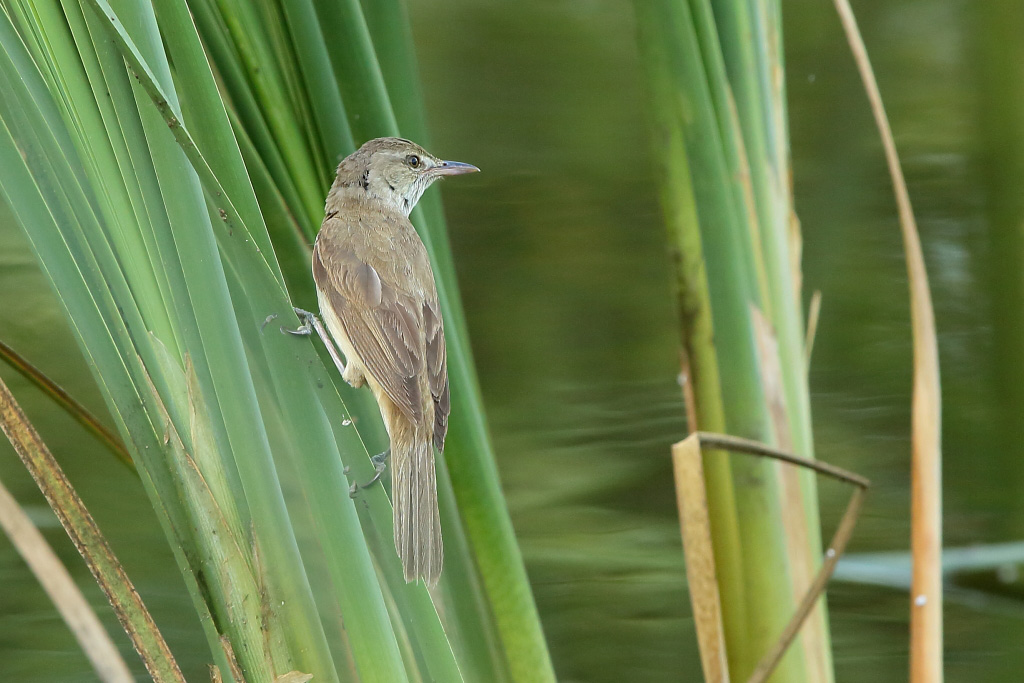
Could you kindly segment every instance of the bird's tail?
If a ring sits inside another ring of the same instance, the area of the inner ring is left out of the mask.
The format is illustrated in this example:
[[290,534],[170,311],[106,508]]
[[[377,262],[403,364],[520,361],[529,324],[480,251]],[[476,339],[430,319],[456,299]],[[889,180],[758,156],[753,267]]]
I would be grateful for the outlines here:
[[392,487],[394,518],[394,538],[398,554],[402,562],[406,581],[423,580],[432,588],[437,583],[443,565],[443,548],[438,507],[434,457],[429,434],[416,433],[409,443],[392,443]]

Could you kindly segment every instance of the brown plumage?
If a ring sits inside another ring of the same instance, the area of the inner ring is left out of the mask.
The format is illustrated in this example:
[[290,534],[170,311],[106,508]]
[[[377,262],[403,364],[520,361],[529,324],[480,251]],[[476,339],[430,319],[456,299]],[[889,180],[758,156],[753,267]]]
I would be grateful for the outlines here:
[[441,161],[410,141],[394,138],[383,138],[369,141],[339,165],[337,177],[326,199],[326,215],[314,247],[312,264],[321,313],[328,330],[347,359],[343,378],[356,388],[367,382],[376,398],[391,441],[391,468],[395,542],[407,581],[422,579],[432,586],[437,582],[444,560],[437,500],[433,446],[443,452],[450,406],[443,324],[429,257],[408,216],[425,189],[439,177],[478,170],[466,164]]

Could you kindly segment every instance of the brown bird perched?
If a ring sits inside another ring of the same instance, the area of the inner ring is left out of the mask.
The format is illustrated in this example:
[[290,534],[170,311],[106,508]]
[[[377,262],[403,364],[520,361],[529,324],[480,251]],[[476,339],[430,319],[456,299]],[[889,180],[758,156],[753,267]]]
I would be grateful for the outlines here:
[[[323,339],[346,382],[357,388],[367,383],[376,399],[390,439],[394,539],[407,581],[422,579],[430,586],[435,585],[442,569],[443,550],[437,500],[433,446],[443,452],[450,406],[443,325],[433,274],[427,253],[408,216],[425,190],[441,177],[479,171],[470,164],[439,160],[415,143],[399,138],[380,138],[369,141],[341,162],[326,201],[326,214],[314,246],[312,264],[320,310],[327,328],[346,359],[342,362],[315,315],[296,309],[306,323],[297,332],[309,334],[311,325]],[[385,453],[374,458],[378,479],[384,468]]]

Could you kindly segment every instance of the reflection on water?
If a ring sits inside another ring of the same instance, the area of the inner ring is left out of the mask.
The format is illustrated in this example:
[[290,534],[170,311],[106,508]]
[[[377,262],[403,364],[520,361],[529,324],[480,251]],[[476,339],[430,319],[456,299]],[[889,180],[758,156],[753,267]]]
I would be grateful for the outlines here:
[[[626,3],[518,3],[513,17],[505,5],[468,0],[450,3],[422,0],[413,5],[437,148],[453,148],[485,170],[473,182],[445,188],[456,259],[504,480],[559,673],[567,681],[674,680],[699,676],[685,594],[666,448],[684,432],[677,384],[676,334],[663,241],[652,186],[631,22]],[[811,376],[818,454],[876,482],[850,551],[903,550],[909,542],[908,439],[911,351],[905,269],[892,195],[878,139],[831,4],[792,0],[785,5],[795,185],[804,238],[805,288],[822,290],[824,303]],[[986,233],[971,59],[963,4],[956,2],[878,1],[857,4],[905,164],[932,279],[943,364],[946,473],[946,542],[954,546],[1024,537],[1004,520],[1015,491],[1011,461],[995,456],[991,300],[985,275]],[[890,589],[838,584],[830,590],[838,680],[906,680],[907,596]],[[946,626],[949,679],[1003,681],[1024,662],[1016,644],[1022,635],[1022,606],[960,590],[950,591]],[[823,518],[831,530],[850,494],[839,485],[821,483]]]
[[[695,681],[699,675],[672,492],[668,447],[685,432],[677,377],[677,333],[664,240],[655,201],[629,3],[608,1],[495,3],[482,0],[415,0],[410,3],[434,135],[432,150],[479,165],[484,172],[445,187],[452,242],[502,475],[560,678],[566,681]],[[824,304],[811,375],[818,455],[876,482],[850,551],[902,550],[907,546],[910,349],[905,274],[893,203],[877,138],[829,2],[788,0],[786,10],[795,185],[804,234],[806,287],[823,291]],[[904,159],[930,268],[942,345],[945,423],[947,544],[958,545],[1024,538],[1024,528],[1004,519],[1019,492],[1003,482],[1019,480],[1008,452],[994,447],[991,299],[985,278],[986,230],[966,26],[958,0],[868,0],[857,4]],[[191,674],[199,681],[206,649],[163,541],[133,480],[14,379],[11,383],[56,450],[70,454],[68,468],[134,575],[150,577],[141,589]],[[15,555],[0,542],[0,679],[27,681],[93,680],[83,657]],[[829,591],[838,680],[906,680],[907,596],[885,588],[838,584]],[[1013,596],[998,599],[963,590],[950,594],[946,625],[949,680],[1001,681],[1019,678],[1023,612]],[[52,361],[71,342],[46,291],[35,300],[22,299],[0,309],[0,337]],[[0,219],[0,289],[22,292],[44,288],[21,239]],[[57,367],[58,378],[97,408],[100,402],[81,366]],[[842,486],[821,484],[823,518],[831,530],[848,499]],[[4,450],[0,473],[21,499],[37,503],[31,486]],[[72,566],[80,567],[57,528],[46,532]],[[103,601],[81,568],[76,574],[96,605]],[[991,577],[980,576],[971,587],[991,588]]]

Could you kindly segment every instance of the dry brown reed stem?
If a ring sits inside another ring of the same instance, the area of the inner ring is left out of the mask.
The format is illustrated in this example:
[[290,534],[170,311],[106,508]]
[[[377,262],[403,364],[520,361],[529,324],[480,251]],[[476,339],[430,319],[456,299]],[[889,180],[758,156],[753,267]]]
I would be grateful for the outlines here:
[[134,680],[127,665],[94,611],[64,565],[32,521],[4,485],[0,482],[0,525],[37,579],[72,632],[102,683],[130,683]]
[[695,623],[705,683],[729,683],[729,676],[720,602],[711,537],[710,521],[705,488],[701,447],[698,434],[694,433],[684,440],[675,444],[672,449],[672,456],[677,499],[685,556],[687,582]]
[[130,455],[118,436],[104,426],[102,422],[71,396],[59,385],[3,341],[0,341],[0,359],[19,373],[65,410],[70,416],[111,450],[125,465],[134,470],[135,467]]
[[763,656],[747,683],[763,683],[768,678],[792,643],[825,588],[852,534],[870,482],[866,478],[821,461],[808,459],[745,439],[728,435],[697,432],[673,446],[673,460],[688,579],[703,667],[707,683],[716,683],[728,681],[720,605],[711,544],[710,528],[702,474],[702,449],[707,448],[709,453],[733,452],[768,458],[805,468],[854,486],[854,491],[826,552],[824,560],[791,619],[771,650]]
[[911,551],[913,562],[911,593],[910,648],[910,683],[941,683],[943,676],[942,656],[943,644],[941,563],[942,532],[941,483],[941,397],[937,343],[934,314],[920,239],[894,141],[871,65],[853,13],[848,0],[834,0],[864,85],[881,138],[895,193],[907,264],[911,306],[913,345],[913,364],[911,494]]
[[5,384],[0,379],[0,426],[48,502],[105,594],[155,683],[186,683],[167,645],[127,575],[81,500],[37,432],[27,418]]

